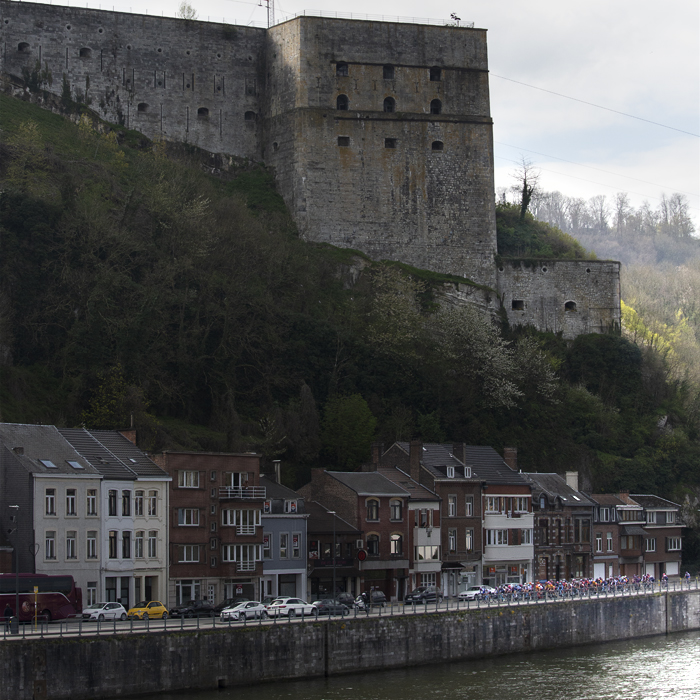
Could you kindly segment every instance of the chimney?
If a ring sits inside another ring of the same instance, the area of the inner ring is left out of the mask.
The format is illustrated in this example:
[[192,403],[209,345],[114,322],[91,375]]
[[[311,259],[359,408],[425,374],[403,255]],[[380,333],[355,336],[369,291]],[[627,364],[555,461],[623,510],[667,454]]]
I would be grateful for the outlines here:
[[275,481],[277,484],[281,484],[281,460],[273,460],[273,464]]
[[569,487],[576,491],[579,491],[579,482],[578,471],[566,471],[565,474],[566,482]]
[[381,457],[383,453],[383,442],[373,442],[371,450],[371,461],[369,464],[363,465],[362,470],[370,472],[376,472],[380,464]]
[[409,448],[409,474],[416,482],[420,482],[420,468],[423,450],[423,445],[421,439],[412,439]]
[[518,471],[517,460],[517,448],[513,447],[504,447],[503,452],[503,458],[506,464],[514,471]]
[[452,448],[452,454],[459,460],[464,463],[466,463],[466,455],[465,457],[466,449],[466,444],[462,442],[463,443],[453,443]]
[[129,429],[127,430],[119,430],[120,434],[122,435],[136,446],[136,429]]

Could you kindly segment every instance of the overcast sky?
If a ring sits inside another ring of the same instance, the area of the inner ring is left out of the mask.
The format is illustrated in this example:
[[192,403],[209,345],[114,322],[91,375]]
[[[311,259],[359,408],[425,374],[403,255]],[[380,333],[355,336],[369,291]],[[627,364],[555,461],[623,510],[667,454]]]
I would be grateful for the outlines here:
[[[662,193],[682,192],[687,196],[696,228],[700,232],[700,138],[680,132],[700,133],[700,4],[695,0],[671,0],[665,4],[648,0],[591,0],[585,3],[565,3],[552,0],[475,0],[467,4],[437,0],[426,4],[415,0],[386,0],[380,5],[370,0],[342,3],[337,0],[312,0],[312,5],[301,4],[301,0],[276,0],[277,19],[307,10],[316,10],[448,19],[454,11],[463,21],[488,30],[491,106],[494,123],[496,186],[510,186],[515,163],[524,155],[540,168],[543,188],[585,198],[604,193],[612,201],[617,191],[626,191],[636,206],[646,199],[655,207]],[[266,9],[253,0],[190,0],[200,19],[266,26]],[[89,0],[88,6],[174,16],[180,0],[144,0],[138,8],[133,0],[110,0],[108,5]],[[567,99],[510,81],[517,81],[682,130],[676,131]],[[85,1],[65,3],[85,6]]]

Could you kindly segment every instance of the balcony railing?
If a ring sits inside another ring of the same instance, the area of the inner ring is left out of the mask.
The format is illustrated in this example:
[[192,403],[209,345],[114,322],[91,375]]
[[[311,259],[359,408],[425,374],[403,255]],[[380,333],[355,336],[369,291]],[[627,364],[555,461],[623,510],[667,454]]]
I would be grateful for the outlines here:
[[256,527],[255,525],[238,525],[236,531],[238,535],[255,535],[255,531]]
[[252,561],[241,561],[237,563],[237,571],[242,572],[246,572],[255,571],[256,567],[256,562]]
[[266,487],[256,486],[251,486],[247,487],[219,487],[219,498],[238,499],[266,499]]

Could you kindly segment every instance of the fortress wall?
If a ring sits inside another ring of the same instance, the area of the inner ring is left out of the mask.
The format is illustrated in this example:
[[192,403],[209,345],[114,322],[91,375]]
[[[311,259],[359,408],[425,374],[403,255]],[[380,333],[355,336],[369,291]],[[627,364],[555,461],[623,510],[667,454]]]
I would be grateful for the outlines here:
[[611,329],[620,327],[620,263],[612,261],[532,260],[502,259],[498,269],[498,292],[511,326],[532,325],[539,329],[562,333],[564,338],[570,339],[584,333],[604,333]]
[[[0,2],[0,70],[20,78],[24,69],[34,69],[38,62],[51,71],[53,83],[49,91],[61,95],[63,75],[69,81],[73,98],[84,101],[105,119],[140,131],[149,137],[190,143],[210,151],[260,159],[261,113],[261,94],[264,78],[265,30],[253,28],[30,3]],[[246,121],[245,112],[252,112],[258,117]],[[201,108],[208,110],[208,117],[197,116]]]

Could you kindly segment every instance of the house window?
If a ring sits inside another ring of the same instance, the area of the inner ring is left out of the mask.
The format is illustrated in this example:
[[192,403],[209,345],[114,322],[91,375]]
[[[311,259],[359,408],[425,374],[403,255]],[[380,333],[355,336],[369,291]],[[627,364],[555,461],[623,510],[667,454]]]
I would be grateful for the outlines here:
[[97,602],[97,582],[87,582],[87,604],[91,605]]
[[500,504],[500,497],[486,497],[486,513],[497,513],[501,511]]
[[438,99],[433,99],[430,104],[430,113],[434,115],[439,115],[442,111],[442,102]]
[[148,516],[157,516],[157,499],[158,491],[154,490],[149,491],[148,504]]
[[656,539],[654,538],[647,538],[646,541],[646,552],[656,552]]
[[473,516],[474,496],[466,496],[465,501],[465,515],[468,517]]
[[646,516],[646,520],[648,524],[656,524],[657,521],[656,516],[656,511],[647,511]]
[[403,539],[401,534],[394,533],[390,537],[390,551],[391,555],[402,555],[403,551],[402,544]]
[[178,471],[178,484],[179,488],[199,488],[199,471],[191,470]]
[[599,515],[601,523],[602,522],[609,522],[610,520],[610,509],[607,507],[601,507],[599,511]]
[[448,550],[452,553],[456,552],[457,542],[457,529],[449,529],[448,532]]
[[292,513],[292,514],[297,512],[297,500],[285,500],[284,509],[284,513]]
[[122,558],[127,559],[131,558],[131,533],[128,531],[124,531],[122,534]]
[[450,478],[454,478],[455,474],[455,471],[453,466],[448,466],[447,469],[447,477]]
[[199,545],[178,545],[178,562],[183,563],[195,563],[199,562]]
[[531,545],[533,540],[532,539],[532,535],[533,531],[530,529],[523,529],[520,531],[521,539],[520,544],[525,545]]
[[613,537],[612,532],[607,532],[606,535],[606,545],[608,553],[613,551]]
[[383,65],[383,79],[389,80],[393,80],[395,76],[395,71],[393,65]]
[[77,553],[76,538],[77,534],[76,531],[67,531],[66,536],[66,559],[77,559]]
[[289,537],[288,533],[280,533],[280,538],[279,559],[287,559],[289,554]]
[[87,534],[86,547],[87,559],[97,559],[97,531],[88,531]]
[[268,560],[272,559],[272,548],[271,543],[272,537],[271,533],[263,533],[263,559]]
[[602,553],[603,551],[603,538],[602,533],[596,533],[595,538],[595,549],[596,553]]
[[156,558],[157,554],[157,531],[149,531],[148,542],[148,558]]
[[46,515],[56,515],[55,496],[55,489],[51,488],[47,488],[45,492],[45,497]]
[[47,531],[45,537],[45,558],[53,560],[56,559],[56,548],[55,544],[56,532],[54,531]]
[[212,520],[210,523],[210,531],[214,533],[217,531],[217,524],[215,520]]
[[543,494],[540,498],[539,504],[540,506],[540,510],[546,510],[547,508],[547,502],[546,498]]
[[429,73],[430,81],[441,81],[441,68],[437,67],[432,67],[429,69]]
[[347,95],[342,94],[338,96],[336,102],[336,109],[340,111],[349,111],[349,100]]
[[666,515],[666,525],[675,524],[675,512],[667,512]]
[[379,556],[379,536],[375,534],[372,534],[367,536],[367,550],[369,555],[374,556]]
[[513,508],[515,512],[520,512],[520,513],[529,511],[529,499],[525,497],[517,497],[513,499]]
[[178,526],[199,526],[199,509],[193,508],[178,508]]
[[261,561],[262,554],[260,545],[224,545],[222,548],[222,559],[226,562],[238,562],[250,565],[253,569],[256,561]]
[[110,531],[108,540],[109,544],[109,559],[115,559],[118,557],[117,548],[117,541],[118,533],[115,531]]
[[109,516],[117,516],[117,490],[109,490],[108,495],[108,512]]
[[385,138],[385,148],[390,148],[395,149],[396,147],[397,139],[395,138]]
[[393,498],[390,502],[390,519],[393,521],[402,521],[402,501]]
[[344,62],[338,62],[336,65],[336,76],[341,77],[348,77],[348,64]]
[[225,486],[229,488],[241,488],[245,486],[248,480],[248,472],[227,472],[224,476]]
[[666,548],[668,552],[675,551],[681,551],[681,537],[668,537],[667,540],[667,548]]
[[470,553],[474,551],[474,532],[473,528],[467,528],[465,532],[465,540],[466,552]]
[[383,111],[389,113],[395,112],[396,104],[395,99],[391,97],[384,98],[383,107]]
[[[301,558],[301,533],[292,533],[292,559],[297,559]],[[336,546],[340,549],[340,543]],[[341,554],[338,552],[338,556]]]
[[134,496],[134,516],[143,516],[144,512],[144,492],[140,490],[136,490]]
[[366,517],[367,521],[379,521],[379,501],[374,499],[369,499],[366,504],[367,512]]
[[131,490],[122,490],[122,516],[130,516],[131,512],[131,507],[130,509],[131,501]]
[[135,533],[134,546],[134,557],[138,559],[143,558],[144,554],[144,531],[138,531]]
[[503,546],[508,545],[507,530],[503,529],[490,529],[486,531],[486,544],[490,546]]
[[425,560],[440,560],[440,546],[415,546],[415,558],[420,561]]
[[448,517],[455,517],[457,514],[457,495],[448,495]]
[[97,516],[97,489],[89,489],[87,492],[87,515],[92,516]]
[[66,492],[66,516],[76,516],[76,489],[68,489]]

